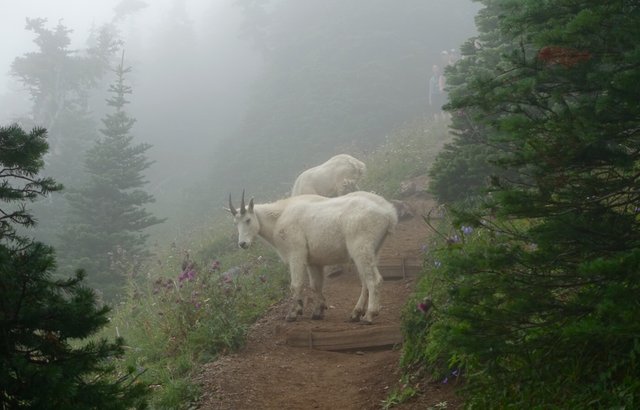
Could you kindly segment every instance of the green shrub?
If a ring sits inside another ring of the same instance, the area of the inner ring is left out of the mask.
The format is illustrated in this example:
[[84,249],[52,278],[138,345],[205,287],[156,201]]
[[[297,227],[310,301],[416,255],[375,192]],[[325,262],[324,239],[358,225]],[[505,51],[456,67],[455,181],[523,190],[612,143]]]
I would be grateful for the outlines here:
[[[448,377],[454,372],[463,375],[468,408],[501,408],[508,406],[539,408],[583,408],[587,404],[608,409],[620,405],[624,408],[635,408],[640,390],[637,361],[640,346],[634,312],[638,311],[636,298],[631,297],[638,287],[631,284],[620,286],[610,283],[606,285],[564,288],[553,284],[561,278],[548,275],[546,285],[534,287],[524,281],[533,277],[542,278],[542,274],[524,266],[541,251],[536,244],[521,242],[494,229],[479,228],[465,235],[462,230],[455,230],[439,239],[425,259],[424,274],[404,312],[403,321],[404,338],[402,362],[406,379],[429,376],[437,380]],[[525,232],[537,227],[530,221],[510,222],[510,229]],[[416,306],[427,298],[432,301],[434,308],[427,316]],[[602,260],[598,266],[599,272],[620,269]],[[516,256],[522,264],[513,267]],[[630,267],[636,262],[628,261]]]
[[[439,198],[458,202],[469,193],[479,195],[476,208],[459,214],[478,230],[473,240],[441,246],[434,254],[442,264],[438,275],[446,284],[447,301],[440,318],[429,325],[424,345],[425,359],[463,366],[468,408],[637,408],[640,401],[640,367],[637,360],[640,347],[640,270],[639,165],[638,134],[640,110],[637,100],[640,89],[639,7],[623,0],[574,3],[555,1],[485,1],[477,17],[479,36],[468,41],[462,57],[447,73],[451,112],[458,114],[457,133],[467,133],[445,152],[433,174]],[[448,190],[453,186],[467,189],[462,192]]]
[[441,249],[448,247],[459,247],[463,244],[477,239],[477,235],[470,226],[463,229],[453,229],[450,219],[426,220],[437,234],[428,242],[425,251],[423,269],[412,296],[404,308],[402,316],[403,344],[403,350],[400,363],[406,378],[411,379],[429,377],[434,380],[440,380],[446,378],[453,371],[459,370],[461,364],[459,360],[452,356],[444,335],[437,336],[439,323],[448,319],[446,313],[449,306],[449,291],[451,282],[444,272],[443,260],[441,256]]

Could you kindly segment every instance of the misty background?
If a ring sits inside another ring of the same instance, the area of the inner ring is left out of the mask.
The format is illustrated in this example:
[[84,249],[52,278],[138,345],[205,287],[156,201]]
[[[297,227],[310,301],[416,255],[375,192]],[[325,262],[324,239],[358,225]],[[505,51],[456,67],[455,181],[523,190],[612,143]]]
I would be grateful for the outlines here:
[[[259,202],[287,193],[297,174],[337,153],[363,154],[373,149],[397,129],[418,118],[432,114],[426,100],[431,65],[441,63],[441,51],[454,49],[475,33],[473,18],[479,7],[470,0],[408,0],[400,2],[388,0],[219,0],[215,1],[193,0],[105,0],[90,2],[78,0],[25,0],[18,2],[2,2],[0,13],[0,123],[48,127],[52,146],[49,162],[53,163],[57,154],[63,166],[44,168],[69,189],[81,180],[84,148],[96,140],[101,119],[108,110],[105,100],[114,72],[106,71],[74,94],[73,104],[82,105],[83,125],[79,126],[76,118],[47,125],[37,110],[34,94],[15,71],[15,60],[41,51],[33,31],[25,29],[26,18],[46,18],[42,26],[52,34],[60,24],[69,31],[68,57],[86,55],[105,27],[119,44],[108,53],[108,66],[113,68],[120,62],[124,51],[124,65],[132,68],[127,80],[132,89],[127,110],[136,121],[132,131],[136,142],[152,144],[147,154],[153,164],[147,171],[147,190],[157,201],[148,207],[167,222],[151,228],[160,238],[169,239],[221,211],[230,192],[237,198],[243,188]],[[35,208],[36,216],[42,215],[39,230],[44,239],[55,244],[56,217],[65,203],[45,201]],[[40,70],[46,71],[47,62],[41,62]],[[52,66],[51,71],[66,69]]]

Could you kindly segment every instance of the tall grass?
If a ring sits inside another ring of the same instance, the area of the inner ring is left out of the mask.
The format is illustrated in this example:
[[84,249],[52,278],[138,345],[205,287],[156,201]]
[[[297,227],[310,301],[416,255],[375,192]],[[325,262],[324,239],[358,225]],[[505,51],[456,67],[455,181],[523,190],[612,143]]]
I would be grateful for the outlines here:
[[203,241],[173,243],[166,248],[158,250],[155,261],[148,266],[147,272],[129,281],[126,298],[116,307],[109,327],[104,331],[110,336],[123,336],[128,346],[121,366],[137,368],[141,374],[140,379],[152,389],[151,404],[154,408],[176,409],[188,407],[198,399],[199,391],[192,379],[200,365],[212,360],[220,354],[235,350],[243,344],[248,327],[273,304],[282,299],[288,286],[288,276],[283,265],[272,252],[259,244],[249,251],[236,252],[232,235],[232,224],[226,223],[199,235]]
[[401,191],[401,183],[413,177],[426,175],[437,154],[451,138],[448,128],[448,122],[432,122],[422,119],[409,124],[387,138],[385,142],[364,158],[367,168],[367,172],[361,184],[362,189],[375,192],[387,198],[396,198]]

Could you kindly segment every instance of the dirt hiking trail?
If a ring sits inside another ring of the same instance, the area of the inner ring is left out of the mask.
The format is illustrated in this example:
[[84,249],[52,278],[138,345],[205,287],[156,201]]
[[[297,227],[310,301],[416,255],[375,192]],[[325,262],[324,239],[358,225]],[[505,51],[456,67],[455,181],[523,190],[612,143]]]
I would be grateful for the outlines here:
[[[275,305],[250,329],[246,345],[237,353],[224,356],[204,366],[197,381],[202,387],[203,395],[199,403],[199,409],[265,410],[270,409],[322,409],[341,410],[380,409],[390,392],[399,387],[400,372],[399,365],[400,351],[398,343],[382,346],[331,351],[312,348],[312,338],[329,335],[356,334],[392,329],[399,335],[401,313],[411,293],[416,280],[415,274],[396,274],[393,279],[384,279],[381,294],[381,312],[372,326],[347,322],[360,291],[360,282],[355,271],[350,268],[339,274],[325,278],[324,294],[328,307],[324,320],[311,320],[306,303],[304,314],[295,322],[284,322],[288,301]],[[380,265],[397,265],[396,273],[402,272],[400,266],[403,258],[408,272],[415,271],[421,260],[421,248],[430,232],[420,215],[433,204],[426,201],[414,201],[410,203],[417,216],[400,222],[394,234],[387,239],[380,253]],[[421,409],[455,409],[461,406],[453,391],[454,386],[435,382],[421,385],[422,395],[394,408],[406,410]],[[309,334],[310,345],[298,347],[291,346],[296,336]],[[360,342],[375,344],[375,337],[355,337],[356,345]]]

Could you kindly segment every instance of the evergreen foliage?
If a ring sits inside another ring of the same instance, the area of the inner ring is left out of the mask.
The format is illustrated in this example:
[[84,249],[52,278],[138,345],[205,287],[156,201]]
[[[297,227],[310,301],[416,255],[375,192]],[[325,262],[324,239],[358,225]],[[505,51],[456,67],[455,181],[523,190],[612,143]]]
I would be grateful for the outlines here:
[[36,34],[34,41],[39,50],[15,58],[11,66],[11,74],[21,82],[29,91],[33,102],[32,115],[33,122],[49,130],[49,143],[51,148],[47,162],[47,169],[58,179],[75,185],[78,181],[79,168],[74,168],[74,164],[78,163],[77,156],[85,151],[95,139],[95,124],[91,118],[88,102],[90,91],[106,73],[109,66],[109,60],[120,45],[113,28],[107,25],[100,29],[92,46],[83,53],[69,48],[71,41],[69,34],[73,31],[59,22],[52,30],[46,27],[47,20],[42,18],[34,19],[27,18],[26,29]]
[[466,178],[446,169],[445,162],[459,155],[462,163],[468,154],[475,165],[490,160],[497,173],[485,168],[476,174],[491,177],[475,183],[481,206],[457,210],[457,223],[475,227],[477,233],[462,243],[450,241],[435,254],[441,267],[432,271],[446,283],[448,296],[439,307],[444,317],[430,325],[423,352],[434,364],[439,353],[446,351],[451,364],[465,368],[470,407],[489,408],[635,408],[640,402],[640,367],[637,360],[640,349],[640,134],[640,5],[629,1],[548,1],[482,0],[485,7],[477,19],[483,49],[459,64],[452,74],[467,77],[452,87],[450,109],[467,120],[466,130],[480,130],[475,140],[460,138],[442,155],[439,169],[433,172],[440,198],[460,201],[465,195],[449,195],[444,186]]
[[[109,61],[120,45],[113,27],[107,25],[100,28],[90,46],[84,50],[74,50],[70,48],[72,31],[60,22],[52,28],[47,28],[47,20],[42,18],[32,19],[27,18],[26,29],[33,32],[36,50],[15,58],[11,66],[11,75],[18,79],[29,92],[33,104],[30,117],[24,124],[33,124],[47,129],[50,149],[46,157],[46,173],[69,186],[78,186],[85,181],[82,169],[82,161],[78,160],[97,138],[96,124],[89,105],[91,92],[97,85],[109,67]],[[59,195],[34,203],[34,214],[39,216],[42,222],[38,227],[37,238],[47,243],[55,243],[62,224],[66,204]]]
[[113,360],[123,355],[123,340],[109,341],[104,339],[82,343],[82,339],[92,336],[107,323],[108,306],[98,307],[94,293],[83,284],[84,271],[77,271],[74,277],[64,280],[52,280],[55,261],[53,249],[16,234],[16,226],[30,227],[35,223],[33,217],[26,209],[24,203],[63,188],[52,179],[37,177],[43,165],[42,157],[48,148],[45,129],[35,129],[28,133],[17,126],[0,128],[0,279],[0,409],[34,408],[121,409],[145,406],[144,399],[146,387],[135,382],[132,369],[117,375]]
[[40,196],[62,189],[61,185],[56,183],[52,178],[44,178],[37,175],[44,164],[42,158],[48,149],[46,138],[46,130],[42,128],[34,128],[29,134],[15,124],[11,126],[0,128],[0,163],[3,167],[0,171],[0,198],[4,202],[12,205],[8,207],[4,206],[0,215],[0,237],[20,242],[20,238],[16,233],[15,225],[30,227],[35,226],[35,219],[24,206],[27,201],[32,202]]
[[490,78],[493,74],[490,69],[499,65],[501,56],[509,53],[517,46],[503,38],[497,25],[498,19],[486,8],[479,11],[476,21],[479,29],[479,35],[468,40],[460,47],[462,58],[454,65],[446,66],[447,89],[450,101],[447,105],[451,115],[451,128],[455,138],[439,155],[429,172],[432,179],[430,190],[440,203],[464,202],[470,205],[485,193],[491,176],[504,175],[509,172],[495,165],[503,146],[499,141],[488,141],[488,128],[481,119],[494,118],[497,114],[481,110],[477,107],[470,105],[460,106],[458,102],[468,96],[468,88],[472,87],[472,83],[482,78]]
[[142,189],[146,183],[143,173],[152,163],[144,154],[152,146],[142,143],[134,145],[131,130],[135,122],[124,109],[132,90],[125,82],[125,75],[131,71],[130,67],[124,67],[123,62],[115,69],[116,79],[109,89],[112,95],[106,103],[115,110],[103,119],[104,128],[99,131],[104,135],[86,154],[85,167],[89,180],[83,187],[69,194],[68,198],[72,211],[61,242],[66,264],[80,264],[86,267],[89,273],[89,282],[105,293],[106,298],[111,299],[120,292],[127,275],[133,275],[148,253],[145,247],[147,236],[143,231],[147,228],[164,221],[150,214],[143,206],[155,201],[153,197]]

